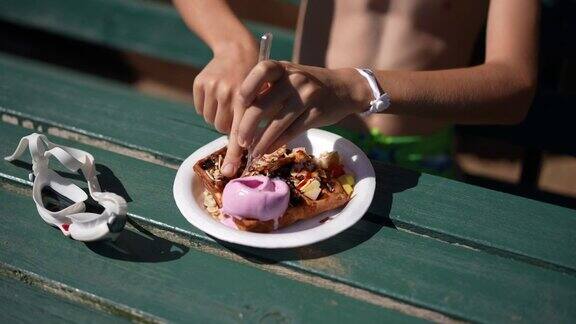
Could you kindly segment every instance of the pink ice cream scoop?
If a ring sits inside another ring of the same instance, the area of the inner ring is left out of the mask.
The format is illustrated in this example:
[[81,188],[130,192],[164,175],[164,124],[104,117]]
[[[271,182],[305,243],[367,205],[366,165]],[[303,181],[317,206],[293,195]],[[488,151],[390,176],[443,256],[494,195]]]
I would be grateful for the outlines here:
[[284,214],[288,206],[290,194],[288,185],[283,181],[279,179],[274,179],[264,176],[251,176],[231,180],[224,188],[222,199],[222,212],[230,216],[238,218],[248,218],[257,219],[263,221],[274,220],[277,224],[277,220]]

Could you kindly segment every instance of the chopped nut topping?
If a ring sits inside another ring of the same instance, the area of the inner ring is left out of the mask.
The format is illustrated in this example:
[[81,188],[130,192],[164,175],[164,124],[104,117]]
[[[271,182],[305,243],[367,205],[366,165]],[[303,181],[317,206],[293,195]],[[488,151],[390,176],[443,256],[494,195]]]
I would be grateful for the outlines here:
[[213,195],[209,191],[205,190],[203,193],[204,199],[203,204],[207,211],[211,216],[217,220],[219,220],[221,216],[221,214],[220,210],[217,205]]

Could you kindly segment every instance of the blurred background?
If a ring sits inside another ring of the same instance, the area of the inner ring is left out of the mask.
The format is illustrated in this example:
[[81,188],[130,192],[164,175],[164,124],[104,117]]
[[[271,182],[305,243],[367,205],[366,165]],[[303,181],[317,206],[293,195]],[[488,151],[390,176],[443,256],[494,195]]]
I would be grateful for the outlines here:
[[[192,83],[198,72],[211,58],[210,50],[186,28],[168,0],[0,0],[0,50],[10,54],[53,64],[128,85],[140,91],[172,100],[192,103]],[[576,209],[576,112],[576,21],[576,0],[542,0],[539,89],[528,117],[522,124],[515,126],[457,126],[456,160],[461,171],[459,180],[478,185]],[[235,0],[230,2],[238,15],[244,19],[256,35],[270,29],[275,36],[272,58],[290,60],[298,9],[298,0]],[[480,60],[483,52],[481,38],[477,50]]]

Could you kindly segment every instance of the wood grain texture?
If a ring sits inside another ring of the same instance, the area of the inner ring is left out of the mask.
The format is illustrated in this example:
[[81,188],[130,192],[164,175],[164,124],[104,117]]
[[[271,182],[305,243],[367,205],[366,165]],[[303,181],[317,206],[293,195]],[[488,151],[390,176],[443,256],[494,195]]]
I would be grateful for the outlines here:
[[319,323],[365,321],[419,322],[419,320],[380,307],[309,285],[296,282],[247,265],[187,247],[178,243],[163,239],[141,229],[133,229],[125,231],[114,246],[102,243],[85,244],[65,238],[56,230],[44,224],[38,216],[30,198],[0,190],[0,216],[4,220],[0,225],[0,235],[1,239],[0,260],[19,268],[26,269],[39,275],[116,302],[133,307],[167,320],[179,322],[256,322],[260,321],[276,323],[301,322]]
[[[0,111],[15,111],[20,114],[38,117],[49,125],[55,125],[61,128],[144,151],[171,161],[177,161],[182,156],[181,152],[188,152],[222,135],[211,129],[195,111],[193,106],[162,100],[141,94],[117,83],[111,83],[95,78],[84,79],[78,74],[58,68],[46,68],[44,77],[35,72],[43,66],[0,54],[0,59],[4,64],[0,63]],[[154,146],[158,149],[148,149]]]
[[75,303],[54,296],[47,292],[37,289],[17,280],[0,276],[0,322],[5,323],[38,323],[39,318],[44,323],[130,323],[130,320],[103,313]]
[[[174,171],[92,148],[106,162],[99,166],[111,189],[124,191],[136,216],[160,228],[170,229],[200,242],[196,250],[152,237],[153,244],[145,244],[151,235],[125,234],[122,248],[129,250],[129,255],[101,246],[84,246],[76,242],[63,240],[37,219],[29,225],[26,218],[35,213],[30,201],[5,191],[0,194],[0,214],[9,221],[1,225],[0,258],[43,275],[129,304],[173,320],[249,321],[268,320],[275,322],[294,321],[374,320],[411,321],[416,320],[376,306],[357,296],[345,294],[327,286],[314,287],[292,280],[220,257],[224,247],[238,253],[248,253],[285,266],[469,320],[478,321],[571,321],[576,315],[571,303],[576,295],[575,271],[576,223],[573,211],[430,176],[420,175],[384,165],[376,165],[379,186],[377,200],[364,220],[335,239],[303,249],[269,252],[224,245],[216,252],[208,253],[199,247],[210,239],[184,222],[172,204],[170,189]],[[120,86],[0,56],[0,68],[9,72],[0,77],[0,111],[19,116],[19,122],[29,119],[37,125],[58,127],[149,153],[160,160],[177,163],[189,152],[219,136],[204,125],[190,107],[138,95]],[[209,52],[185,30],[172,9],[148,2],[108,0],[89,0],[79,5],[70,1],[46,1],[40,4],[30,1],[0,1],[0,16],[13,22],[40,27],[95,42],[200,66],[210,58]],[[17,290],[2,306],[32,314],[46,312],[48,321],[62,301],[52,298],[40,308],[31,307],[35,299],[46,298],[43,292],[0,278],[0,301],[5,292]],[[519,262],[381,226],[388,219],[401,228],[527,262]],[[1,175],[25,179],[24,163],[0,167]],[[0,132],[7,147],[21,129],[2,126]],[[67,304],[64,310],[75,316],[88,316]],[[41,247],[26,243],[30,236],[41,242]],[[281,44],[279,52],[288,53],[288,48]],[[134,23],[120,27],[127,18]],[[97,275],[99,283],[90,282]]]
[[[576,275],[576,211],[570,209],[462,183],[431,175],[421,174],[384,164],[374,163],[377,175],[377,196],[392,200],[390,204],[373,204],[369,211],[378,215],[389,212],[390,218],[397,227],[457,244],[462,244],[488,252]],[[393,193],[399,189],[406,188],[406,181],[417,178],[417,185],[400,192]]]
[[[563,321],[576,316],[572,301],[576,298],[576,277],[555,271],[512,260],[376,224],[378,216],[374,214],[368,215],[373,221],[363,220],[342,234],[322,243],[299,249],[273,251],[249,249],[223,243],[215,244],[204,234],[188,224],[178,211],[172,199],[171,185],[175,174],[174,170],[57,138],[52,138],[55,142],[89,150],[96,158],[104,187],[126,196],[129,201],[129,210],[134,216],[156,226],[190,238],[199,246],[211,244],[221,251],[230,251],[250,259],[255,255],[260,257],[259,262],[274,263],[349,285],[383,296],[388,296],[413,304],[442,312],[455,317],[476,321],[541,321],[548,320]],[[0,124],[0,155],[7,155],[20,137],[30,131],[15,126]],[[0,174],[26,179],[28,172],[26,162],[14,163],[0,163]],[[61,236],[56,230],[50,234],[55,237]],[[382,197],[381,204],[386,202]]]
[[[131,0],[44,0],[40,1],[30,0],[1,0],[0,5],[0,18],[15,23],[38,28],[119,49],[132,51],[156,57],[201,67],[208,63],[212,56],[210,49],[202,43],[200,39],[187,29],[176,10],[168,4],[153,1]],[[271,26],[251,22],[247,22],[247,26],[254,34],[259,36],[269,31],[274,33],[274,45],[272,49],[272,58],[280,60],[291,60],[294,35],[290,31]]]
[[[576,270],[576,212],[571,210],[424,174],[419,174],[394,167],[375,163],[378,176],[377,198],[380,204],[374,203],[370,210],[378,218],[390,218],[397,227],[510,257],[514,257],[532,263],[572,273]],[[0,55],[0,69],[6,72],[0,75],[0,111],[21,116],[20,121],[30,119],[38,125],[51,125],[147,152],[161,159],[177,163],[196,149],[221,135],[207,128],[190,106],[164,101],[141,95],[120,86],[115,87],[103,81],[11,57]]]

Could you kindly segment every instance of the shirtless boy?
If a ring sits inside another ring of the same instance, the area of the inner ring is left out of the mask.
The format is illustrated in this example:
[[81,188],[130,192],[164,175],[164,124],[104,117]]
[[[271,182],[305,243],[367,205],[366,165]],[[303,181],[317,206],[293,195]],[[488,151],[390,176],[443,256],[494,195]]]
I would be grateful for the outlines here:
[[[264,61],[256,65],[258,46],[255,39],[234,14],[225,0],[173,0],[185,22],[213,51],[214,57],[194,81],[194,103],[198,113],[219,131],[230,134],[230,141],[222,172],[230,177],[237,171],[242,147],[252,146],[253,156],[264,154],[310,128],[338,124],[359,133],[364,132],[373,141],[392,144],[397,136],[422,142],[435,137],[434,143],[438,143],[438,134],[446,134],[445,130],[452,124],[512,124],[522,121],[530,105],[536,85],[539,0],[310,0],[301,2],[294,57],[294,62]],[[391,104],[385,111],[364,117],[358,115],[368,109],[374,97],[366,79],[353,68],[368,68],[373,71],[380,88],[388,94]],[[481,64],[469,66],[476,39],[484,27],[486,36],[485,57]],[[266,82],[273,85],[263,96],[258,94]],[[428,149],[427,154],[443,153]],[[392,162],[398,162],[398,157],[392,157]]]

